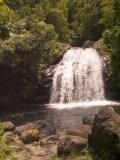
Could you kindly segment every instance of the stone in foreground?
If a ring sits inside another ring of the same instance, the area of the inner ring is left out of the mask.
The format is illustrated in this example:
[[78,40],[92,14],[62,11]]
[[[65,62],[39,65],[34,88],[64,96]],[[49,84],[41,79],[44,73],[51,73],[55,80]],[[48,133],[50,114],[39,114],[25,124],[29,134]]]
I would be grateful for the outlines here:
[[62,138],[58,146],[57,151],[58,155],[62,156],[63,155],[67,156],[68,155],[73,152],[78,152],[83,150],[87,145],[87,139],[81,137],[75,136],[64,136],[66,137]]
[[93,126],[92,133],[89,138],[89,143],[95,153],[100,157],[104,155],[110,158],[115,157],[113,158],[117,160],[120,159],[120,115],[116,113],[114,109],[111,107],[105,107],[107,108],[102,108],[96,116],[94,122]]

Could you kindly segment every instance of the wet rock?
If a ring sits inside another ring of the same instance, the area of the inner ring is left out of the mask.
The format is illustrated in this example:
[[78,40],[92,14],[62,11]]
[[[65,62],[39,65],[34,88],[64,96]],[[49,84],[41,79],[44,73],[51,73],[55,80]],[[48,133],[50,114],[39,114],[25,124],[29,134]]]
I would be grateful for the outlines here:
[[120,106],[113,106],[114,110],[119,114],[120,114]]
[[15,130],[15,126],[12,122],[8,121],[9,122],[3,122],[2,124],[5,132],[10,131],[14,131]]
[[93,149],[100,157],[104,155],[103,154],[109,157],[109,158],[114,157],[117,159],[120,159],[120,115],[116,113],[114,109],[111,107],[105,107],[104,109],[103,107],[95,117],[94,124],[93,123],[92,133],[89,138],[89,143],[90,145]]
[[15,133],[16,132],[18,134],[22,134],[24,131],[38,129],[36,130],[40,130],[39,131],[45,127],[46,127],[46,123],[42,121],[38,121],[33,123],[29,123],[16,127]]
[[85,138],[88,138],[88,136],[91,132],[91,127],[88,125],[81,125],[80,129],[75,129],[71,130],[73,129],[67,131],[67,135],[77,136]]
[[45,138],[40,140],[40,145],[43,146],[47,145],[48,143],[47,139]]
[[58,155],[62,156],[60,155],[66,155],[66,156],[73,152],[74,150],[74,152],[78,152],[84,149],[87,145],[87,139],[81,137],[75,136],[65,136],[65,137],[61,139],[59,144],[58,145],[57,151]]
[[16,127],[15,133],[18,135],[25,144],[35,142],[33,141],[38,141],[41,135],[43,128],[46,127],[46,123],[42,121],[37,121],[33,123],[29,123]]
[[94,121],[94,118],[92,117],[84,117],[82,120],[83,124],[92,126]]
[[40,137],[40,133],[38,129],[36,129],[32,128],[34,129],[29,129],[22,132],[21,137],[22,141],[26,144],[27,143],[31,143],[35,141],[38,141]]
[[83,45],[82,47],[85,48],[89,48],[93,47],[94,42],[90,40],[87,40]]

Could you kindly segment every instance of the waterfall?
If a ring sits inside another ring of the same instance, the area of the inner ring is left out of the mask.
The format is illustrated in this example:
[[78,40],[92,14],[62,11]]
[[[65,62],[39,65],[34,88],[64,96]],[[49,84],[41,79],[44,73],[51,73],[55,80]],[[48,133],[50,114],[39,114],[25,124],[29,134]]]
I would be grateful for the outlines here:
[[59,64],[55,67],[52,86],[51,93],[50,103],[65,103],[82,102],[86,102],[103,100],[105,99],[104,94],[104,90],[103,75],[102,71],[103,65],[103,60],[102,58],[95,49],[91,48],[82,49],[82,48],[73,47],[70,49],[65,53],[63,58]]

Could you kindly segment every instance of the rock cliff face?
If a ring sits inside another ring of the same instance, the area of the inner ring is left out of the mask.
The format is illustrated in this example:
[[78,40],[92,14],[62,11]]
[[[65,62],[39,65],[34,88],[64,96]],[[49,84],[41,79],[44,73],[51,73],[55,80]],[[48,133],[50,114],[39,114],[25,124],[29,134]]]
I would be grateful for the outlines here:
[[36,102],[40,104],[48,103],[49,101],[51,89],[53,75],[54,67],[56,66],[53,65],[48,68],[45,68],[42,72],[42,81],[38,89],[38,94],[36,98],[35,99]]
[[42,70],[42,75],[41,73],[42,77],[42,81],[38,90],[38,95],[35,100],[37,103],[42,104],[48,103],[50,98],[51,89],[53,76],[54,72],[54,67],[55,69],[56,64],[58,64],[62,58],[64,54],[71,46],[67,44],[64,44],[62,50],[61,48],[61,52],[57,58],[53,63],[53,65],[48,66],[50,67],[44,67],[46,68]]
[[116,97],[116,85],[113,78],[114,77],[113,74],[111,63],[111,54],[106,52],[105,52],[103,48],[104,48],[103,40],[101,39],[97,41],[96,41],[93,46],[103,57],[104,59],[103,73],[105,88],[106,94],[106,98],[112,100],[110,99],[115,99]]
[[94,124],[93,123],[92,133],[89,138],[89,143],[93,150],[99,157],[104,158],[108,158],[117,160],[120,159],[120,115],[117,113],[115,111],[112,107],[105,107],[107,108],[102,108],[99,112],[95,117]]

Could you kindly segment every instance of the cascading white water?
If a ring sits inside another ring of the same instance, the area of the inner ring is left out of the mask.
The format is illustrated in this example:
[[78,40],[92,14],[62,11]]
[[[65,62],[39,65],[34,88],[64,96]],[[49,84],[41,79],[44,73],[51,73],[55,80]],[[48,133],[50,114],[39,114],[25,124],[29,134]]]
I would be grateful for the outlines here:
[[83,49],[74,47],[72,48],[66,52],[63,58],[60,63],[56,66],[54,73],[52,89],[50,101],[50,103],[65,103],[80,102],[84,102],[104,100],[105,99],[104,94],[104,86],[102,72],[103,62],[102,58],[95,49],[91,48]]

